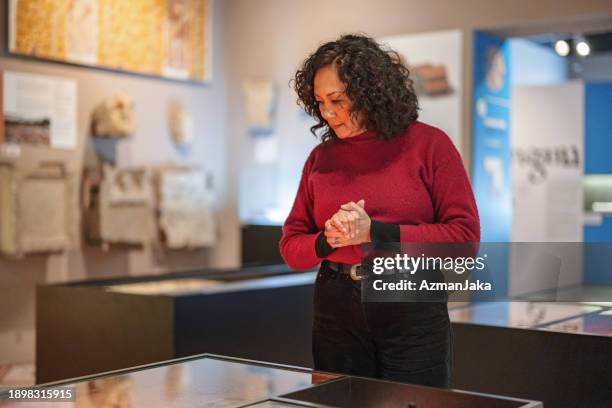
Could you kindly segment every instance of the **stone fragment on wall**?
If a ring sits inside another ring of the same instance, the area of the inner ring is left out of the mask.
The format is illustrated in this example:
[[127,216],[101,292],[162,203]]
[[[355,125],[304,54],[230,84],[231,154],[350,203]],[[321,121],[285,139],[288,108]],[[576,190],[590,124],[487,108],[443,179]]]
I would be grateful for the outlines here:
[[261,132],[272,131],[273,127],[273,116],[276,96],[273,81],[266,79],[250,79],[243,82],[243,92],[245,104],[246,118],[247,126],[251,132]]
[[107,165],[104,168],[103,180],[100,185],[99,208],[100,222],[99,226],[101,240],[108,243],[137,244],[142,245],[153,242],[157,239],[155,217],[155,200],[150,171],[145,168],[117,168]]
[[17,235],[16,191],[17,187],[15,180],[15,170],[13,166],[0,163],[0,252],[7,254],[14,254],[18,252]]
[[214,218],[212,206],[212,192],[207,188],[206,175],[200,169],[168,169],[160,170],[158,177],[159,201],[159,225],[163,235],[165,244],[169,248],[175,249],[184,248],[195,248],[212,246],[216,240],[216,224]]
[[30,253],[42,252],[61,251],[72,248],[75,244],[75,238],[72,234],[74,223],[78,216],[75,212],[74,203],[73,175],[68,173],[62,163],[43,163],[39,167],[33,168],[14,167],[7,164],[0,164],[0,177],[2,181],[2,190],[0,210],[0,221],[2,225],[0,250],[4,253],[9,255],[18,256]]
[[99,137],[116,139],[128,137],[134,132],[134,101],[132,97],[124,93],[120,93],[107,98],[101,102],[94,110],[92,114],[91,131],[93,136]]
[[178,145],[186,145],[193,141],[194,137],[193,119],[189,113],[184,109],[183,105],[177,102],[174,102],[170,104],[168,113],[169,117],[170,131],[173,142]]

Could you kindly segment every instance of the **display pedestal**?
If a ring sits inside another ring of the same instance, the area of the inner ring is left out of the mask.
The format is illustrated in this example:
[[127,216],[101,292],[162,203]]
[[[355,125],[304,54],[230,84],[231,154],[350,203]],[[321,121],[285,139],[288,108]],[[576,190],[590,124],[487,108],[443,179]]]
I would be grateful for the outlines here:
[[203,353],[213,353],[307,367],[313,366],[310,348],[314,273],[295,273],[285,266],[269,266],[231,271],[216,272],[212,271],[176,276],[129,278],[103,281],[39,286],[37,290],[36,331],[36,383],[54,381]]

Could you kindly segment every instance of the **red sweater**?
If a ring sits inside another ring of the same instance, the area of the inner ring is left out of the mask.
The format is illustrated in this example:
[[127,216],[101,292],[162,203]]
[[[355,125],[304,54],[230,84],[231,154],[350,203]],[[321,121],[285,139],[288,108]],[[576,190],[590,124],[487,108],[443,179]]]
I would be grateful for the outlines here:
[[[480,227],[476,203],[460,155],[447,135],[439,129],[416,121],[401,135],[390,140],[378,139],[375,132],[370,131],[345,139],[334,139],[320,144],[313,149],[304,166],[297,194],[291,211],[283,227],[283,233],[280,243],[280,252],[287,264],[294,269],[309,269],[323,261],[315,253],[315,243],[317,236],[324,228],[324,223],[340,209],[340,205],[352,201],[365,200],[365,209],[372,220],[390,223],[399,224],[401,242],[480,242]],[[353,264],[360,263],[360,246],[355,245],[337,249],[324,259],[332,261]]]

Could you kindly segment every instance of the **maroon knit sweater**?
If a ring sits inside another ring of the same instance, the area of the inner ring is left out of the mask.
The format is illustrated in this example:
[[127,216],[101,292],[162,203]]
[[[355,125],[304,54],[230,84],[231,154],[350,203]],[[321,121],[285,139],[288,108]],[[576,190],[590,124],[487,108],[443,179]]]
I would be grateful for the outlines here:
[[401,242],[480,242],[480,227],[476,203],[460,155],[447,135],[439,129],[416,121],[401,135],[390,140],[380,140],[374,132],[370,131],[345,139],[332,139],[315,147],[306,161],[293,207],[284,225],[280,248],[281,255],[289,266],[297,270],[312,268],[324,260],[353,264],[360,263],[360,246],[356,245],[339,248],[325,258],[318,258],[315,249],[315,242],[326,221],[336,213],[343,203],[365,199],[365,209],[372,220],[399,225]]

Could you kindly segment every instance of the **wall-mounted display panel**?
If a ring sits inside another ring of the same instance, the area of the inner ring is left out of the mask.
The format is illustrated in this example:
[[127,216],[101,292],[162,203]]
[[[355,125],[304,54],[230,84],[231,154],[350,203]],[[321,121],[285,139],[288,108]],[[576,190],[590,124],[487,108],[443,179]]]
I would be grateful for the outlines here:
[[211,17],[210,1],[204,0],[54,0],[42,2],[35,0],[10,0],[8,13],[9,39],[9,52],[21,55],[81,65],[91,66],[175,79],[206,82],[211,79],[210,63]]

